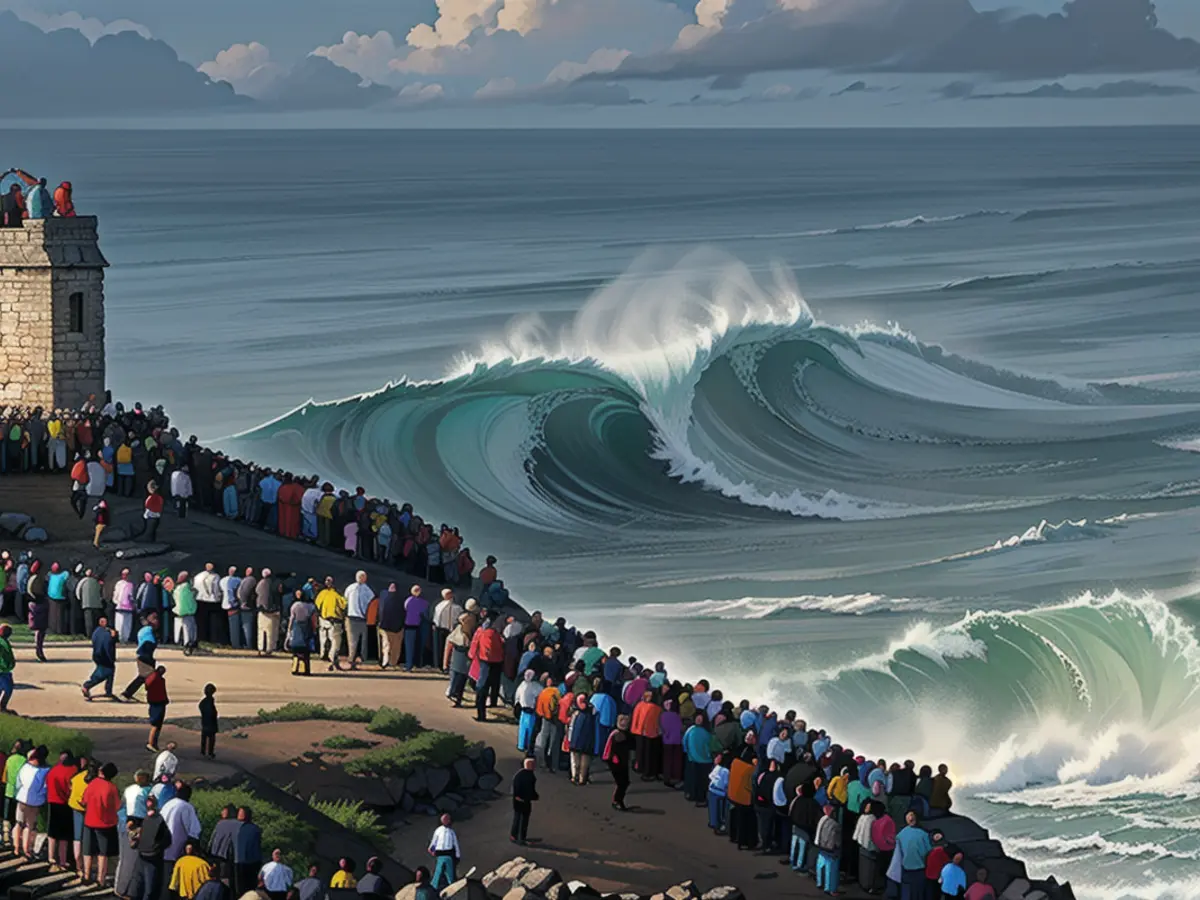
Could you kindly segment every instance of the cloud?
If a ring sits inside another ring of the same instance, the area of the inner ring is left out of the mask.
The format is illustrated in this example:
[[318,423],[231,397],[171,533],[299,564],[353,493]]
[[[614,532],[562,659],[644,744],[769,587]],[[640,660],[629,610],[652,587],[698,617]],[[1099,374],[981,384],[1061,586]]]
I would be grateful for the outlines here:
[[847,94],[862,93],[879,92],[879,88],[870,87],[865,81],[858,80],[837,91],[830,95],[836,97],[842,96]]
[[93,45],[81,31],[70,29],[45,32],[7,12],[0,12],[0,84],[19,85],[21,89],[0,92],[0,112],[12,116],[102,116],[112,114],[150,114],[243,109],[254,102],[237,96],[228,84],[214,83],[207,76],[183,62],[169,45],[128,30],[99,36]]
[[400,52],[391,34],[381,30],[372,35],[362,34],[347,30],[339,43],[315,48],[311,55],[325,58],[336,65],[373,81],[380,82],[387,80],[394,70],[391,65]]
[[693,96],[688,102],[670,104],[677,107],[695,106],[718,107],[731,107],[764,104],[791,103],[811,99],[819,95],[820,89],[813,87],[798,88],[789,84],[778,83],[769,86],[759,92],[735,97],[717,97],[699,94]]
[[108,22],[92,17],[86,17],[75,11],[58,14],[49,14],[26,10],[21,10],[17,14],[22,20],[36,26],[46,32],[64,29],[71,29],[79,32],[93,44],[104,36],[130,32],[135,33],[146,39],[152,38],[151,32],[146,26],[128,19],[119,19]]
[[601,48],[594,51],[585,62],[580,63],[569,61],[560,62],[547,76],[547,82],[566,81],[574,81],[589,74],[612,72],[631,54],[628,50],[608,48]]
[[549,81],[539,85],[521,87],[513,78],[505,77],[490,80],[474,94],[474,102],[485,105],[614,106],[640,105],[644,102],[633,98],[625,86],[590,82]]
[[439,103],[446,98],[446,92],[443,86],[437,83],[427,83],[415,82],[407,85],[400,90],[396,98],[396,104],[403,107],[413,107]]
[[[1181,85],[1168,85],[1132,80],[1123,80],[1094,86],[1069,88],[1058,82],[1044,84],[1024,92],[991,93],[985,94],[971,93],[962,99],[982,100],[1026,98],[1031,99],[1119,99],[1184,96],[1197,94],[1197,90]],[[948,96],[943,88],[943,96]]]
[[269,48],[258,42],[235,44],[217,53],[214,59],[201,64],[196,68],[214,81],[228,82],[240,94],[253,97],[263,96],[279,78],[286,74],[286,70],[272,61]]
[[771,0],[773,9],[731,28],[730,21],[743,3],[757,4],[761,0],[715,0],[721,11],[705,6],[705,17],[713,23],[698,41],[679,39],[671,49],[625,59],[615,74],[619,79],[680,79],[744,75],[758,72],[820,69],[920,73],[979,73],[1011,78],[1059,77],[1068,74],[1149,72],[1200,68],[1200,44],[1158,28],[1150,0],[1067,0],[1061,13],[1046,16],[977,11],[968,0],[782,0]]
[[272,108],[292,110],[362,109],[385,105],[395,99],[395,92],[390,88],[363,80],[360,76],[321,56],[310,55],[273,83],[261,99]]

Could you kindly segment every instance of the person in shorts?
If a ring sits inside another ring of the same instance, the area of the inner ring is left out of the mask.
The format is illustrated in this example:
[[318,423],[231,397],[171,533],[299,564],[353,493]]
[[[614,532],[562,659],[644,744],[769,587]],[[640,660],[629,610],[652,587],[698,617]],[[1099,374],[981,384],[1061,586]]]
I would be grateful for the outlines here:
[[4,769],[4,784],[5,792],[3,837],[4,843],[11,843],[12,837],[17,819],[17,801],[16,797],[18,773],[26,761],[26,744],[21,740],[16,740],[13,744],[10,752],[6,759]]
[[119,854],[117,823],[121,797],[114,780],[119,772],[117,766],[110,762],[101,767],[99,776],[88,784],[82,799],[85,810],[83,842],[84,846],[83,869],[81,876],[83,884],[94,883],[100,885],[106,885],[108,873],[109,859]]
[[45,764],[49,749],[41,744],[31,752],[17,775],[17,820],[13,835],[14,850],[30,859],[34,858],[34,849],[37,836],[38,817],[47,800],[46,780],[50,770]]
[[68,801],[68,805],[72,813],[74,862],[77,871],[80,867],[83,856],[83,838],[85,811],[82,802],[83,795],[89,783],[99,777],[99,763],[81,754],[78,764],[79,771],[71,778],[71,789]]
[[148,709],[150,728],[146,749],[155,753],[159,752],[158,741],[165,719],[166,711],[169,701],[165,679],[166,667],[161,665],[146,676],[145,687]]
[[67,870],[68,852],[74,837],[72,809],[69,805],[71,779],[78,771],[78,765],[73,755],[68,750],[59,754],[58,763],[50,769],[46,779],[48,811],[47,821],[48,857],[52,873]]

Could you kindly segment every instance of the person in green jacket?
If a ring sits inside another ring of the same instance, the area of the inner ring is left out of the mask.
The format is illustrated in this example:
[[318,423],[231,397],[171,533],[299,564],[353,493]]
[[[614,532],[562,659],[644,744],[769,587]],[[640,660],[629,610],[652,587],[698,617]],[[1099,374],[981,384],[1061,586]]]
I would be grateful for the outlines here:
[[184,571],[179,573],[173,594],[174,610],[177,619],[176,632],[176,640],[183,646],[184,654],[189,655],[194,651],[198,643],[196,615],[197,611],[197,603],[194,590],[189,580],[189,573]]
[[8,705],[14,690],[14,680],[15,658],[10,639],[13,630],[9,624],[0,625],[0,713],[9,713]]
[[18,774],[26,761],[24,741],[16,740],[6,761],[3,770],[5,802],[3,830],[3,841],[7,844],[11,843],[12,831],[17,819],[17,812],[18,802],[16,798]]

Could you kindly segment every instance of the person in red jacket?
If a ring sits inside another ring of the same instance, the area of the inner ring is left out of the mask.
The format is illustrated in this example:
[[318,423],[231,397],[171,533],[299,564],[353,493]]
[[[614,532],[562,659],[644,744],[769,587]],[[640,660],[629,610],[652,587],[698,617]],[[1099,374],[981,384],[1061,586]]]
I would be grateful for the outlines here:
[[498,703],[501,677],[504,658],[504,643],[502,637],[494,628],[494,620],[487,620],[479,628],[472,639],[468,654],[476,671],[476,712],[478,721],[486,721],[486,707],[490,699],[490,703],[494,708]]
[[934,845],[927,857],[926,866],[926,879],[928,884],[927,897],[941,896],[941,888],[939,880],[943,868],[951,859],[951,855],[944,844],[944,834],[938,830],[931,833],[931,838]]
[[146,750],[158,753],[158,739],[165,719],[166,711],[169,701],[165,679],[166,668],[161,665],[147,675],[144,683],[150,723],[150,730]]

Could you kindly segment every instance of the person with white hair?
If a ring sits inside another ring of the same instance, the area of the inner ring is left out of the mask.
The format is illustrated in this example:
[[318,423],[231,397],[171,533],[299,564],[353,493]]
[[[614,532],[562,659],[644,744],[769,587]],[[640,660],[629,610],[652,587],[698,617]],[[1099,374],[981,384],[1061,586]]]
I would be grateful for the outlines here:
[[354,582],[346,588],[344,595],[347,603],[346,626],[348,648],[347,655],[350,661],[350,670],[356,670],[360,661],[365,661],[367,650],[367,618],[369,605],[375,597],[375,593],[367,583],[368,574],[360,569],[356,574]]
[[441,600],[436,606],[432,615],[434,634],[434,661],[444,674],[448,670],[445,661],[445,649],[447,638],[458,623],[459,618],[465,609],[455,600],[453,589],[446,588],[441,591]]

